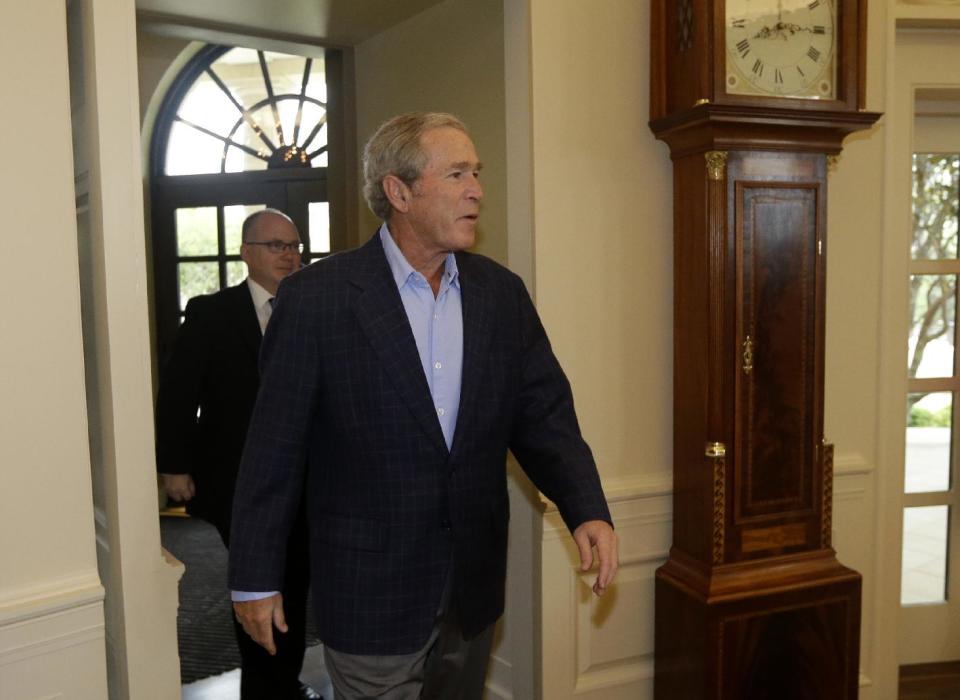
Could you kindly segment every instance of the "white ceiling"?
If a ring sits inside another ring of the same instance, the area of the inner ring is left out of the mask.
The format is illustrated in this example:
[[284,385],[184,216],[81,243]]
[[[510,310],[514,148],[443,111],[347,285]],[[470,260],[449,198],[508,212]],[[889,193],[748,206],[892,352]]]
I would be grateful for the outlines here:
[[296,40],[322,42],[328,45],[352,46],[397,24],[442,1],[437,0],[135,0],[140,21],[168,33],[177,33],[192,39],[190,27],[227,33],[249,33],[262,36],[279,36]]

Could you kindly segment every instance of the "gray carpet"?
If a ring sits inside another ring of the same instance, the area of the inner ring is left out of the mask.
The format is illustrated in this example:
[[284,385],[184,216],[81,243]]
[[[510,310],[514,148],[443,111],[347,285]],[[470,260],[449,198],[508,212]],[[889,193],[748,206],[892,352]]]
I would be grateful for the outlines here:
[[[180,602],[177,622],[182,684],[189,683],[240,667],[240,661],[232,625],[232,609],[226,584],[227,552],[214,528],[206,522],[193,518],[161,517],[161,538],[163,546],[185,565],[186,569],[179,585]],[[307,643],[311,646],[319,643],[313,621],[312,611],[308,603]]]

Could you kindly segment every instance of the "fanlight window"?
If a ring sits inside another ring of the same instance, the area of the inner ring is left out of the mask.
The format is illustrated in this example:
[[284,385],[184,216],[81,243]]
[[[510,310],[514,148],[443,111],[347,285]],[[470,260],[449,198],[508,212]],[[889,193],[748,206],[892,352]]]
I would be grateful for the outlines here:
[[150,146],[151,194],[151,239],[153,248],[156,334],[160,357],[165,357],[177,333],[187,302],[196,295],[211,293],[242,282],[248,272],[240,257],[241,222],[252,212],[268,206],[285,212],[297,226],[304,246],[302,261],[305,265],[348,246],[340,212],[344,211],[343,188],[333,187],[337,200],[331,202],[330,181],[344,182],[343,135],[344,114],[336,99],[327,101],[342,90],[342,56],[338,50],[316,48],[312,57],[220,45],[205,45],[196,50],[168,86],[156,118]]
[[171,124],[164,162],[164,175],[180,175],[241,172],[265,169],[327,167],[327,93],[324,59],[232,47],[207,66],[197,77],[181,101]]

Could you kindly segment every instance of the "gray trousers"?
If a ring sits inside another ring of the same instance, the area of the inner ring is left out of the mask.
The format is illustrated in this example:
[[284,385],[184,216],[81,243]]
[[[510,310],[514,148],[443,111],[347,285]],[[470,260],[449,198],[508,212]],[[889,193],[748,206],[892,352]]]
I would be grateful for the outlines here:
[[446,594],[429,639],[423,648],[412,654],[375,656],[348,654],[324,647],[324,657],[337,700],[479,700],[483,694],[485,677],[492,643],[494,624],[490,626],[473,639],[464,641],[456,616],[448,609]]

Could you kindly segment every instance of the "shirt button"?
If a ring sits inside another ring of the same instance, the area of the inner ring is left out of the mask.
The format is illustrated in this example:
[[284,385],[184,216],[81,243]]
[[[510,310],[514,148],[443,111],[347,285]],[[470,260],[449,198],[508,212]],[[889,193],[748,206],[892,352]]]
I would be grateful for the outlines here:
[[437,411],[438,415],[441,416],[445,415],[445,409],[441,407],[442,408],[438,408]]
[[438,361],[434,364],[434,368],[438,370],[442,368],[442,363]]

